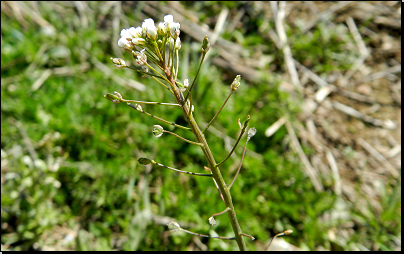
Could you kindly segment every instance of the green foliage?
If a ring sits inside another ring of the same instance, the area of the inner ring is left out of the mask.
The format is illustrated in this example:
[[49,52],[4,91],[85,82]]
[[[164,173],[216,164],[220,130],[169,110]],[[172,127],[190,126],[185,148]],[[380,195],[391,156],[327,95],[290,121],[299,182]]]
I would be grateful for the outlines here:
[[16,245],[18,250],[27,250],[31,247],[33,243],[37,242],[42,233],[63,222],[69,218],[69,209],[64,203],[63,198],[59,192],[61,184],[57,179],[57,175],[55,171],[56,164],[48,163],[38,159],[34,161],[28,156],[22,156],[21,146],[16,145],[7,154],[2,151],[2,161],[8,162],[7,168],[13,169],[4,174],[4,184],[1,185],[1,202],[2,206],[1,219],[3,223],[7,223],[7,229],[13,228],[13,232],[6,234],[2,234],[2,244],[12,245]]
[[[115,56],[113,34],[110,22],[115,17],[110,13],[102,14],[100,2],[86,2],[97,13],[89,13],[88,23],[85,27],[74,9],[67,6],[61,11],[44,2],[39,2],[38,8],[55,30],[48,30],[27,17],[29,25],[25,26],[1,11],[2,28],[1,60],[2,68],[1,107],[1,142],[2,158],[1,213],[2,225],[8,224],[6,229],[2,228],[2,244],[10,244],[10,250],[30,250],[43,233],[69,220],[80,227],[75,245],[75,250],[189,250],[194,236],[179,232],[168,235],[166,226],[154,221],[150,216],[169,217],[187,224],[184,228],[204,234],[233,236],[227,215],[217,216],[217,226],[209,226],[207,218],[225,208],[211,179],[180,174],[157,166],[141,166],[137,160],[142,157],[149,158],[162,164],[190,172],[207,173],[203,168],[206,162],[201,149],[169,135],[156,139],[151,132],[154,124],[161,124],[164,128],[194,141],[192,133],[160,122],[136,111],[122,103],[114,104],[102,96],[117,90],[126,99],[165,102],[174,102],[172,96],[153,80],[122,69],[115,69],[109,58]],[[286,229],[292,229],[297,233],[289,236],[287,241],[299,246],[303,245],[312,250],[319,246],[332,245],[325,235],[328,226],[318,219],[332,208],[337,197],[328,190],[320,194],[316,192],[307,176],[302,173],[301,164],[283,144],[287,131],[283,127],[269,138],[264,136],[265,128],[286,114],[292,121],[299,110],[299,102],[278,89],[279,80],[271,76],[268,83],[248,83],[242,79],[240,88],[234,93],[212,126],[228,136],[237,139],[240,130],[236,121],[251,116],[250,127],[255,127],[258,131],[248,144],[248,149],[261,155],[247,151],[241,172],[231,190],[236,211],[243,230],[265,244],[272,235]],[[339,41],[334,30],[326,37],[324,27],[320,26],[311,36],[295,33],[292,29],[288,31],[294,41],[293,55],[300,61],[310,59],[310,64],[317,72],[326,73],[338,68],[348,68],[352,63],[350,57],[353,53],[343,49],[344,41]],[[231,76],[223,80],[225,71],[214,66],[208,61],[203,66],[193,92],[196,121],[207,123],[215,114],[230,91]],[[364,225],[352,241],[374,241],[387,250],[391,235],[397,235],[401,226],[399,209],[400,189],[388,190],[382,201],[387,208],[382,214],[369,217],[356,211]],[[254,33],[262,23],[262,17],[248,17],[251,21],[245,30],[236,29],[244,47],[265,45],[265,53],[277,51],[271,43]],[[200,14],[200,20],[216,17],[224,6],[230,9],[244,5],[248,2],[187,2],[183,5],[191,7]],[[142,110],[185,126],[181,109],[145,104]],[[226,157],[231,149],[223,139],[208,131],[206,137],[217,162]],[[245,136],[233,156],[220,167],[227,183],[231,182],[237,169]],[[100,61],[116,76],[133,79],[145,85],[146,91],[139,91],[118,83],[105,71],[97,67]],[[199,51],[190,50],[188,72],[180,69],[181,78],[194,79],[199,62]],[[238,250],[234,242],[203,238],[202,242],[211,250]],[[34,168],[27,145],[14,121],[21,122],[39,159],[40,166]],[[139,15],[143,3],[133,6],[128,3],[122,5],[126,15],[132,19],[130,26],[141,25]],[[46,69],[60,67],[71,71],[66,74],[52,73],[36,91],[31,87]],[[246,240],[249,250],[257,250],[257,243]],[[131,55],[123,52],[126,61]]]

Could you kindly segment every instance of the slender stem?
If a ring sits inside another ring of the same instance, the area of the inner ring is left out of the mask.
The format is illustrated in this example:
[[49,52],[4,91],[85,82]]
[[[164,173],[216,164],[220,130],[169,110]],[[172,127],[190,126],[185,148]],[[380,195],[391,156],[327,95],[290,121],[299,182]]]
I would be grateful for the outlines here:
[[179,104],[169,103],[152,102],[143,101],[127,100],[123,99],[120,101],[125,102],[132,102],[141,104],[145,104],[160,105],[172,106],[176,106],[180,107],[180,105]]
[[[221,193],[219,186],[217,184],[215,179],[213,179],[215,185],[218,191],[220,196],[224,203],[225,203],[223,196]],[[211,169],[206,167],[206,165],[204,168],[212,173]]]
[[273,237],[268,245],[265,250],[266,251],[268,251],[270,246],[271,246],[272,243],[275,238],[279,236],[288,235],[294,232],[291,230],[284,230],[286,231],[277,234]]
[[229,206],[228,208],[227,206],[226,209],[221,212],[212,214],[211,218],[215,216],[221,215],[222,214],[230,210]]
[[159,72],[158,72],[151,66],[147,63],[145,65],[155,72],[159,75],[165,80],[169,83],[171,82],[164,76]]
[[138,110],[136,106],[132,104],[128,103],[127,104],[127,105],[133,108],[138,111],[147,115],[161,121],[174,126],[180,128],[187,130],[191,130],[191,128],[186,127],[173,123],[153,115],[149,113],[142,110]]
[[244,233],[241,233],[241,235],[247,237],[252,238],[250,239],[254,241],[255,239],[256,238],[252,236]]
[[175,51],[176,55],[176,59],[177,59],[176,65],[175,78],[173,79],[177,80],[178,73],[179,63],[178,51],[180,50],[176,49]]
[[181,108],[183,111],[185,119],[190,125],[195,136],[199,142],[199,143],[203,144],[202,149],[206,158],[208,163],[208,167],[210,168],[213,175],[213,178],[219,189],[224,201],[225,205],[231,209],[228,213],[229,218],[235,235],[235,239],[241,251],[242,250],[247,250],[240,226],[238,222],[235,210],[232,202],[232,198],[229,190],[218,167],[217,168],[216,163],[211,151],[203,134],[195,120],[192,114],[189,113],[191,109],[187,103],[184,103],[183,97],[180,91],[176,85],[174,80],[171,75],[167,75],[167,77],[171,82],[171,86],[176,96],[176,98],[180,105],[184,105]]
[[190,234],[202,237],[213,238],[227,240],[235,240],[235,237],[221,237],[219,236],[215,237],[201,234],[192,232],[184,229],[182,228],[178,228],[178,229]]
[[130,66],[127,66],[125,67],[133,70],[144,74],[147,75],[158,78],[163,79],[164,79],[163,77],[153,74],[146,72],[145,72],[142,70],[140,70]]
[[205,132],[210,126],[215,119],[221,111],[225,105],[232,94],[235,90],[232,89],[230,93],[223,104],[219,110],[216,114],[208,124],[202,132],[202,133],[206,133]]
[[249,114],[247,118],[247,119],[244,124],[243,129],[242,129],[238,139],[235,144],[232,150],[229,154],[224,160],[217,164],[217,166],[219,166],[225,162],[229,157],[230,159],[230,157],[234,151],[242,137],[245,132],[249,122],[250,118]]
[[186,142],[196,145],[203,147],[203,144],[191,141],[180,136],[172,132],[165,130],[162,131],[165,132],[175,136],[180,139]]
[[174,96],[174,92],[163,83],[156,79],[157,78],[151,77],[154,79],[169,91],[170,91],[170,94],[171,92]]
[[240,171],[242,164],[245,154],[247,144],[250,138],[247,138],[247,140],[244,147],[243,151],[242,156],[239,167],[235,176],[233,179],[233,180],[229,186],[229,190],[231,188],[235,181]]
[[156,162],[153,160],[152,159],[152,164],[160,166],[174,171],[186,174],[202,176],[205,176],[212,177],[212,174],[205,174],[189,172],[180,170],[170,167],[164,165]]
[[190,105],[189,106],[191,110],[190,111],[190,115],[192,112],[192,95],[191,95],[189,90],[185,87],[185,88],[188,92],[188,93],[190,96],[190,104],[189,102]]
[[163,59],[163,58],[159,49],[156,41],[153,41],[153,45],[156,50],[158,54],[158,56],[157,56],[160,60],[161,62]]
[[191,92],[197,78],[201,68],[203,62],[206,54],[206,52],[203,52],[203,54],[199,65],[198,70],[191,86],[190,87],[188,95],[187,93],[186,100],[190,94],[190,92]]

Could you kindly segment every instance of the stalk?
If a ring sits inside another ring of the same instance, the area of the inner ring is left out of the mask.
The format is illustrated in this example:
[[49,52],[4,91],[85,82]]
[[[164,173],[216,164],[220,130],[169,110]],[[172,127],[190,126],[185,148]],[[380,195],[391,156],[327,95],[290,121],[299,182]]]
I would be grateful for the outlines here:
[[228,215],[235,235],[235,239],[238,245],[240,250],[244,251],[248,250],[246,248],[245,242],[242,236],[243,234],[237,219],[232,200],[229,188],[226,184],[218,167],[212,154],[204,135],[200,129],[193,116],[191,113],[189,105],[181,98],[185,98],[184,97],[176,85],[176,84],[170,73],[166,73],[168,78],[171,82],[171,86],[173,90],[178,102],[181,106],[185,118],[190,125],[193,132],[196,138],[203,146],[201,146],[208,163],[208,167],[210,168],[214,178],[223,196],[226,207],[229,207]]

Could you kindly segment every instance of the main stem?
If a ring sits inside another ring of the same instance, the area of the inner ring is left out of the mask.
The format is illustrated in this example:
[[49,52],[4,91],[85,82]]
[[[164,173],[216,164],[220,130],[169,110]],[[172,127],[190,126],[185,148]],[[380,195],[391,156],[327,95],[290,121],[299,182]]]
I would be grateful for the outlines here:
[[209,168],[211,169],[213,176],[212,176],[215,180],[223,197],[226,207],[229,207],[228,215],[235,235],[235,239],[238,245],[240,250],[245,251],[247,250],[244,240],[242,236],[242,232],[238,222],[232,201],[230,191],[224,180],[220,171],[216,164],[215,160],[211,152],[207,142],[203,134],[190,111],[191,110],[189,106],[183,99],[184,97],[181,92],[176,85],[174,80],[170,72],[166,71],[167,78],[170,80],[172,88],[178,102],[181,106],[186,120],[190,124],[192,131],[197,139],[203,146],[201,147],[207,160]]

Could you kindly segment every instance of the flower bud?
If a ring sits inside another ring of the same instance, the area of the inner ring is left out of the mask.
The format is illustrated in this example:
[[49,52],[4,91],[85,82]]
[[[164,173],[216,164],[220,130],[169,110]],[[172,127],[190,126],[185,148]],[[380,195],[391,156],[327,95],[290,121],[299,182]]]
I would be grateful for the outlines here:
[[162,135],[164,131],[163,127],[159,125],[154,125],[153,131],[152,131],[155,136],[155,137],[159,138],[158,137],[162,136]]
[[181,48],[181,42],[180,37],[177,37],[177,39],[175,41],[174,49],[178,49],[177,50]]
[[238,89],[240,85],[240,81],[241,77],[240,75],[237,75],[233,82],[232,81],[231,88],[232,90],[236,90]]
[[286,234],[284,235],[288,235],[293,233],[293,230],[289,229],[283,232]]
[[165,36],[167,33],[166,24],[164,22],[160,22],[157,28],[157,31],[158,35],[163,36]]
[[119,68],[123,68],[127,66],[124,60],[120,58],[111,58],[113,57],[110,58],[115,65],[115,67]]
[[189,80],[188,79],[184,79],[184,86],[186,89],[189,85]]
[[147,57],[145,53],[144,54],[145,49],[144,49],[140,51],[132,51],[132,53],[134,57],[136,60],[136,61],[139,65],[143,65],[147,63]]
[[205,38],[203,40],[202,48],[202,52],[206,54],[209,50],[210,46],[210,44],[207,36],[205,36]]
[[142,33],[143,37],[148,36],[146,37],[152,40],[157,40],[157,29],[154,24],[154,20],[150,18],[149,19],[145,19],[143,23],[142,24]]
[[177,38],[180,34],[180,23],[176,22],[174,22],[169,25],[171,25],[170,30],[170,34],[173,39],[177,39]]
[[143,165],[147,165],[152,163],[152,160],[151,160],[147,158],[140,158],[139,157],[138,162]]

